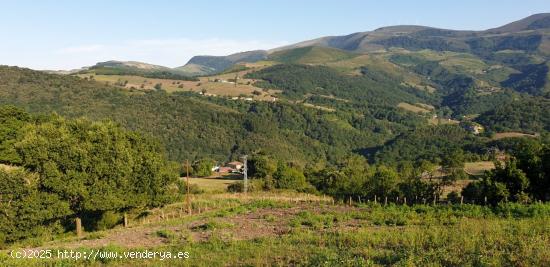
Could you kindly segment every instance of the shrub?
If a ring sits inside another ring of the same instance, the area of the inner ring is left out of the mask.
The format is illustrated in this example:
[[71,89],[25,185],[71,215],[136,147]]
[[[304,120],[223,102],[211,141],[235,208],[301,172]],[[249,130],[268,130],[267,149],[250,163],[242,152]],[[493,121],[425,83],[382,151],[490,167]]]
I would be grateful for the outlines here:
[[157,236],[162,238],[171,239],[175,237],[175,235],[172,231],[164,229],[160,230],[159,229],[156,233]]
[[455,191],[450,192],[447,196],[447,200],[451,202],[452,203],[460,203],[460,200],[461,198],[459,193]]
[[[227,191],[233,193],[239,193],[244,192],[244,182],[240,181],[230,184],[227,188]],[[252,192],[256,190],[256,186],[252,183],[249,180],[248,187],[248,192]]]
[[308,187],[308,184],[305,177],[303,173],[295,168],[289,167],[283,164],[279,164],[277,170],[273,176],[275,180],[276,187],[282,189],[289,189],[302,190]]
[[97,230],[105,230],[110,229],[114,227],[121,222],[121,215],[113,211],[107,211],[103,212],[100,218],[97,222],[95,228]]
[[[185,180],[181,179],[179,179],[176,184],[177,184],[178,190],[180,194],[187,194],[187,183]],[[189,187],[189,192],[192,194],[201,194],[205,192],[204,190],[200,188],[197,184],[190,184]]]

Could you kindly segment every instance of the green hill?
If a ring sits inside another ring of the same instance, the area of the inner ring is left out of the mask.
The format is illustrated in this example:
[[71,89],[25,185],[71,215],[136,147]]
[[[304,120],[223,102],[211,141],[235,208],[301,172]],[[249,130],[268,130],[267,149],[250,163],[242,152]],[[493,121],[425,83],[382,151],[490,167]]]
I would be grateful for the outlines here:
[[343,50],[331,48],[323,47],[312,46],[310,47],[304,47],[280,51],[275,52],[269,55],[269,59],[275,61],[286,63],[313,64],[320,64],[353,58],[355,54],[347,52]]
[[208,75],[219,73],[236,64],[246,62],[251,62],[251,63],[263,60],[267,58],[267,52],[262,50],[252,51],[244,52],[233,54],[226,56],[196,56],[190,59],[186,65],[174,69],[189,75],[195,76]]
[[[10,67],[0,67],[0,104],[14,104],[32,112],[55,112],[70,118],[87,117],[94,120],[111,119],[128,129],[148,134],[159,138],[165,146],[171,159],[178,160],[206,157],[222,160],[234,158],[243,153],[261,152],[305,164],[308,160],[335,159],[356,150],[381,144],[393,136],[393,132],[409,128],[399,120],[409,123],[415,119],[420,123],[422,119],[390,106],[375,106],[366,108],[362,111],[344,111],[334,113],[285,102],[276,103],[233,101],[222,98],[206,98],[193,93],[167,93],[162,91],[140,92],[133,92],[70,76],[53,75],[35,71]],[[363,112],[383,114],[393,114],[390,116],[355,116],[356,112]]]
[[85,70],[80,71],[77,73],[88,73],[92,72],[99,75],[134,75],[149,78],[169,79],[186,80],[197,80],[184,72],[166,67],[139,62],[131,61],[108,61],[106,62],[101,62]]

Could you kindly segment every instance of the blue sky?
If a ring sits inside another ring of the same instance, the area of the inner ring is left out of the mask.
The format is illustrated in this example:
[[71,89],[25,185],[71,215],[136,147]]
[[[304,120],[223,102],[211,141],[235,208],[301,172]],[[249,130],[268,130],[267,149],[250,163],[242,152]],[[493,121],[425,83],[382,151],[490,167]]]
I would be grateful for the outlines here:
[[165,0],[147,1],[134,0],[90,1],[67,0],[14,1],[0,0],[0,64],[21,66],[39,69],[71,69],[111,59],[120,60],[134,60],[173,67],[183,65],[191,56],[200,54],[219,55],[255,49],[266,49],[328,35],[342,35],[354,32],[372,30],[379,27],[401,24],[423,25],[443,28],[477,30],[495,27],[520,19],[535,13],[550,12],[550,1],[546,0],[490,0],[463,0],[459,1],[429,0],[422,1],[398,0],[373,1],[363,0],[314,1],[310,0],[256,0],[221,0],[169,1]]

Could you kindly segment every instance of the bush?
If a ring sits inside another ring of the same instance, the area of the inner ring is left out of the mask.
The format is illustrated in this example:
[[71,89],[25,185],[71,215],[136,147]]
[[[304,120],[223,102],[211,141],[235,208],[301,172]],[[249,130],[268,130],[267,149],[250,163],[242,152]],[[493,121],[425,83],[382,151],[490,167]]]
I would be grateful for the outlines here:
[[175,237],[175,235],[172,231],[164,229],[162,230],[158,230],[156,233],[157,236],[162,238],[171,239]]
[[209,159],[202,159],[193,163],[192,169],[192,173],[194,176],[203,177],[207,177],[212,175],[212,169],[214,165],[213,161]]
[[297,214],[290,222],[290,226],[295,227],[303,226],[310,227],[317,230],[328,228],[332,227],[336,218],[333,214],[314,214],[308,211],[302,211]]
[[451,202],[456,204],[461,202],[460,201],[461,197],[459,193],[455,191],[451,191],[447,196],[447,200]]
[[280,164],[277,169],[273,176],[275,180],[275,184],[277,188],[284,189],[289,189],[302,190],[307,188],[308,184],[304,175],[302,172],[294,168],[289,167],[283,164]]
[[122,216],[119,214],[113,211],[105,211],[97,222],[95,228],[97,230],[104,230],[111,229],[121,222],[121,220]]
[[[181,179],[179,179],[176,184],[177,184],[179,193],[182,194],[187,194],[187,183],[185,180]],[[189,192],[192,194],[201,194],[205,192],[204,190],[200,188],[197,184],[190,184],[189,188]]]
[[[241,181],[230,184],[227,188],[227,191],[233,193],[240,193],[244,192],[244,182]],[[256,190],[256,186],[252,183],[249,180],[247,192],[252,192]]]

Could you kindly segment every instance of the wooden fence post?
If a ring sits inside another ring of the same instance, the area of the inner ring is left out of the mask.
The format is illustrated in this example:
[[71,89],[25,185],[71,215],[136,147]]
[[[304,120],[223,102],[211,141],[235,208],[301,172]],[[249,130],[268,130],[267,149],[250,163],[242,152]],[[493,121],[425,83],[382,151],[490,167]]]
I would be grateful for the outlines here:
[[384,204],[385,207],[387,205],[387,201],[388,199],[386,195],[385,199]]
[[81,218],[77,217],[75,220],[76,227],[76,231],[77,237],[81,238],[83,233],[82,226]]
[[123,218],[124,227],[128,227],[128,218],[127,213],[124,213]]

